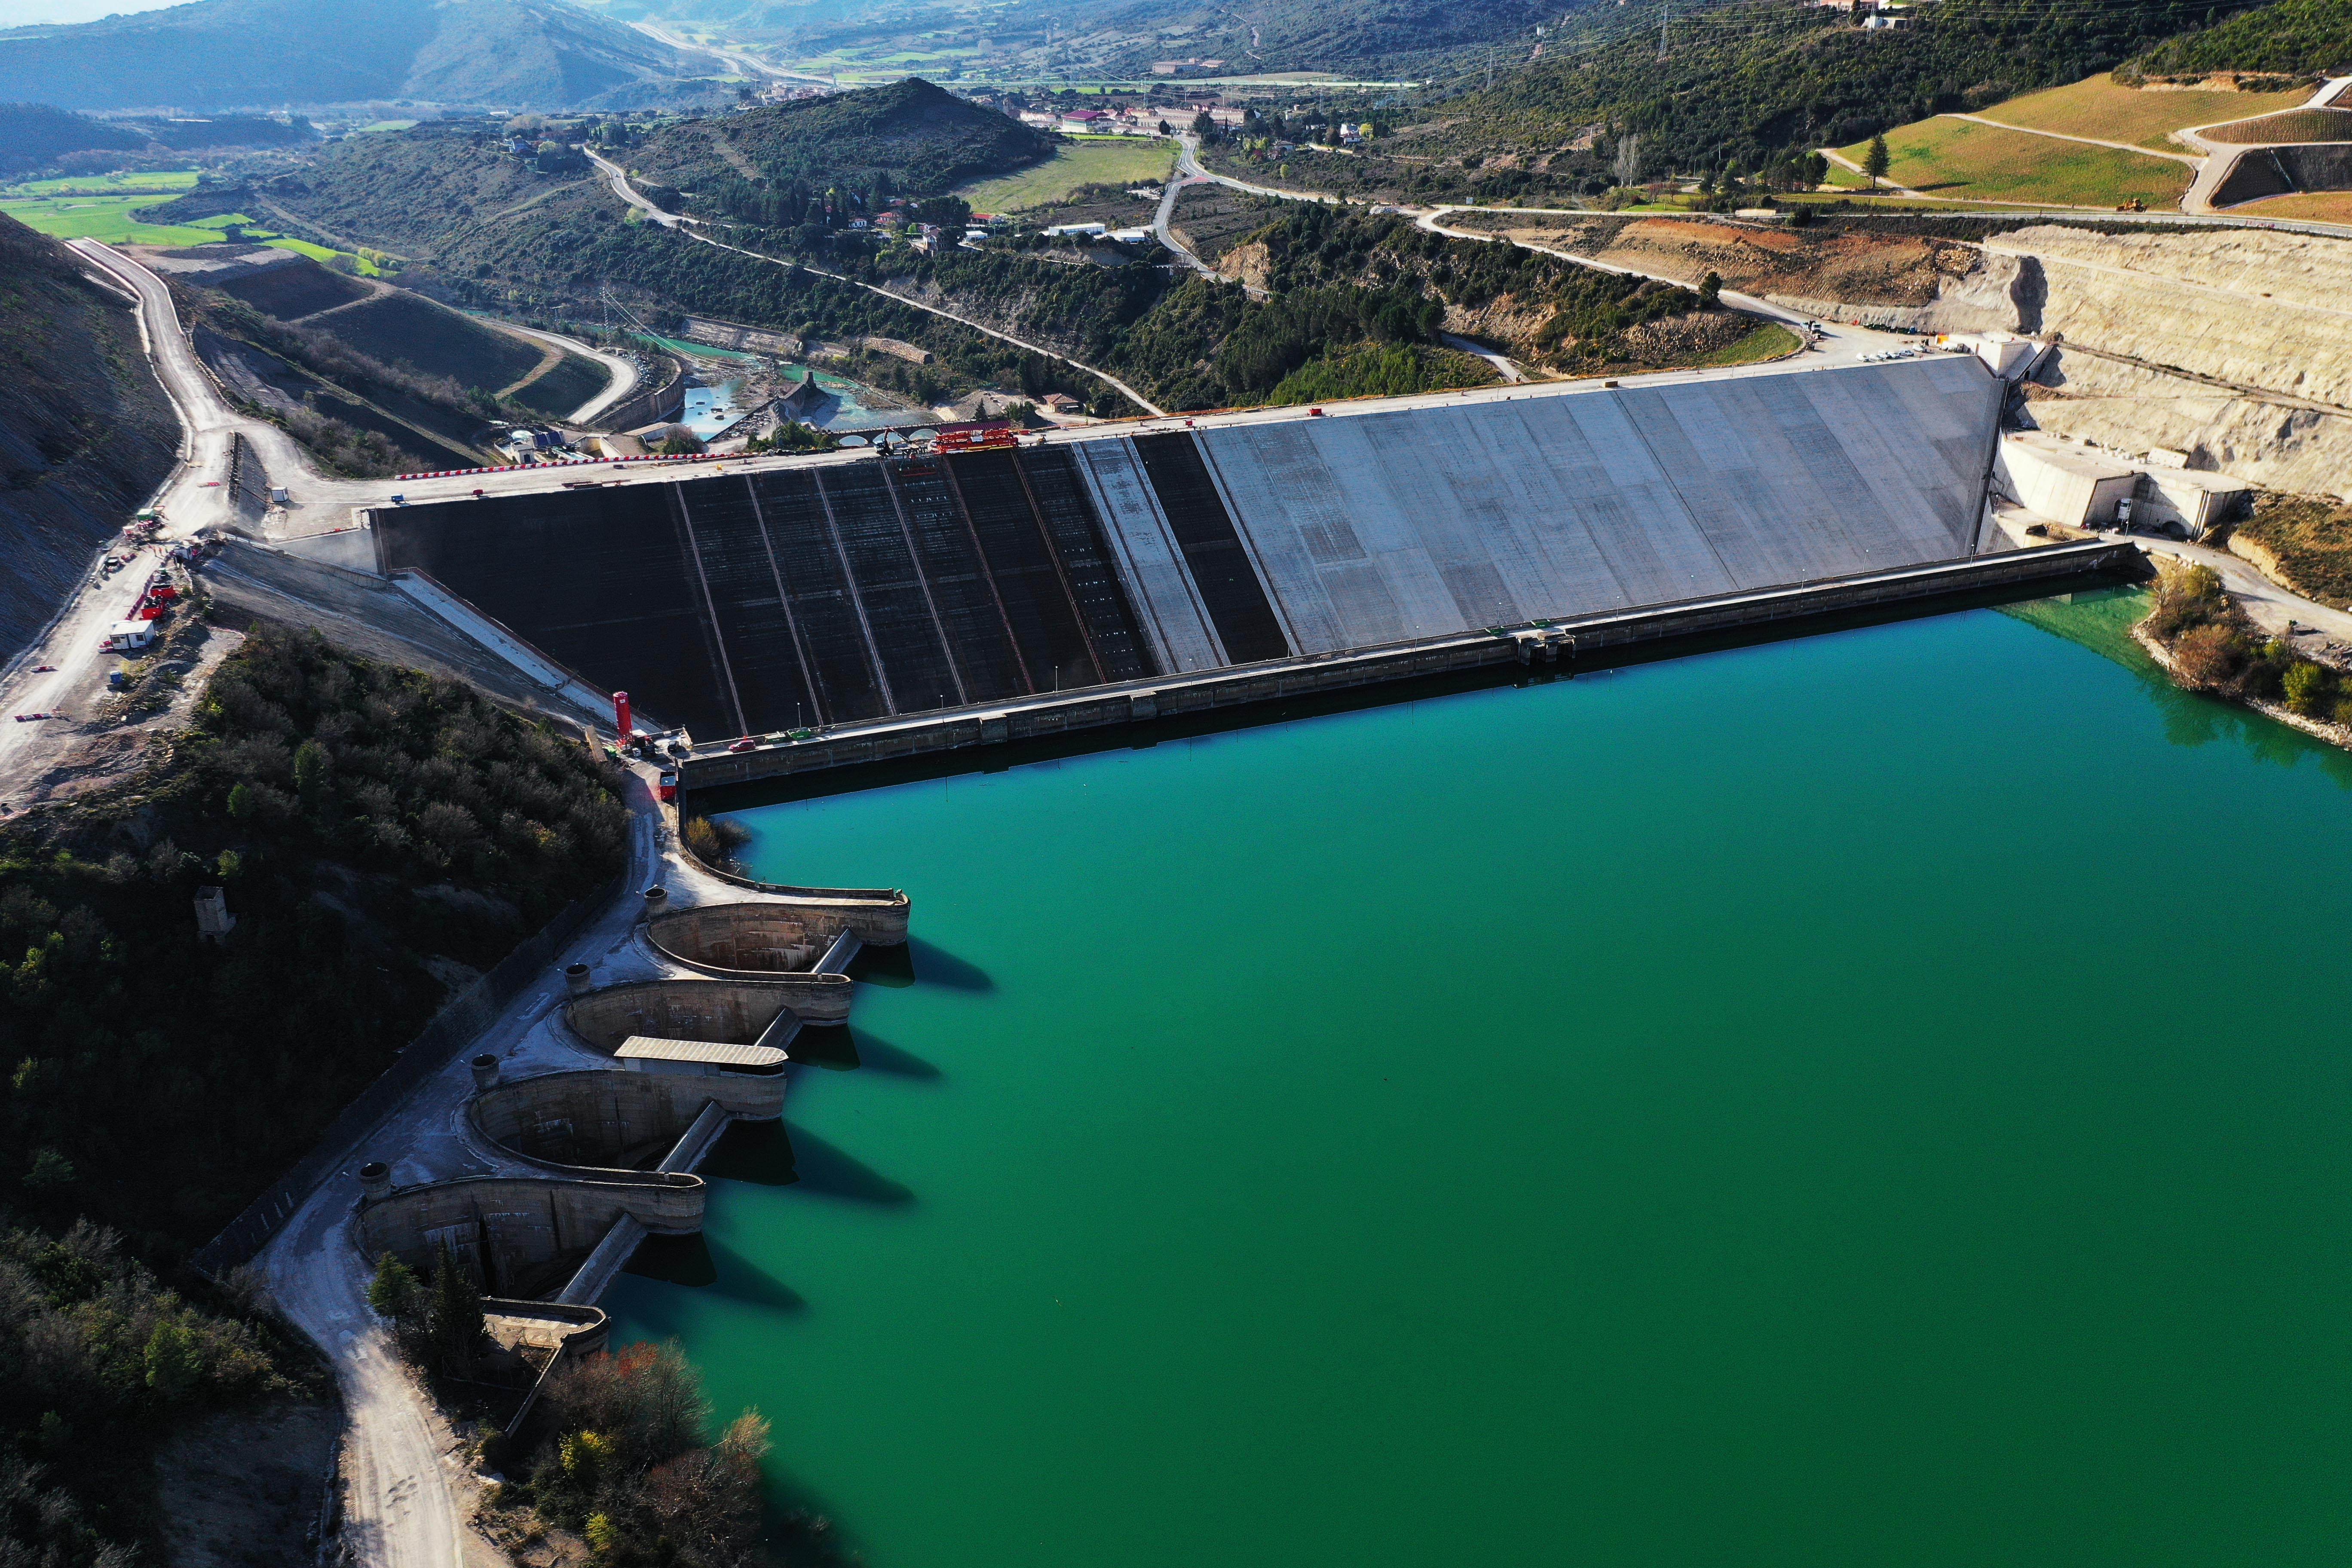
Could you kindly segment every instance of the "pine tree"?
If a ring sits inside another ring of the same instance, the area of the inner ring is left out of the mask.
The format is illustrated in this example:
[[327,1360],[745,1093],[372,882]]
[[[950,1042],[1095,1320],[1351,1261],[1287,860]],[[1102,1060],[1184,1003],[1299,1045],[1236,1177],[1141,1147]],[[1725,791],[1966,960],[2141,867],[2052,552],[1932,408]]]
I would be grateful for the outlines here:
[[381,1254],[376,1271],[368,1289],[367,1299],[372,1310],[396,1323],[420,1315],[425,1295],[417,1275],[388,1249]]
[[426,1339],[437,1362],[455,1376],[471,1377],[475,1350],[484,1331],[480,1292],[464,1269],[447,1241],[442,1242],[436,1261],[427,1315]]
[[1874,135],[1865,157],[1864,168],[1874,190],[1890,165],[1891,157],[1884,134],[1881,132]]

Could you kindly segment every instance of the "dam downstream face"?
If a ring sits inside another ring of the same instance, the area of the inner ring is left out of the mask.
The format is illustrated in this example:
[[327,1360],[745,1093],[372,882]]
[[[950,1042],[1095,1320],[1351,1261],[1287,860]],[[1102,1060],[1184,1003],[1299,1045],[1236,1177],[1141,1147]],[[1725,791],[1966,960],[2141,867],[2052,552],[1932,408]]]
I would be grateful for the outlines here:
[[[753,1403],[773,1420],[778,1500],[823,1511],[875,1568],[1197,1568],[1198,1563],[1852,1565],[2336,1563],[2352,1518],[2352,1360],[2340,1310],[2352,1281],[2352,1087],[2327,938],[2352,912],[2352,759],[2165,687],[2019,617],[1976,613],[749,812],[757,873],[794,882],[905,886],[915,904],[914,984],[858,987],[855,1071],[802,1070],[785,1107],[802,1180],[774,1186],[747,1160],[713,1165],[707,1285],[625,1278],[608,1297],[616,1342],[678,1333],[723,1416]],[[2084,603],[2045,612],[2074,637],[2113,639],[2114,612]],[[2248,905],[2283,911],[2252,945],[2231,938]]]

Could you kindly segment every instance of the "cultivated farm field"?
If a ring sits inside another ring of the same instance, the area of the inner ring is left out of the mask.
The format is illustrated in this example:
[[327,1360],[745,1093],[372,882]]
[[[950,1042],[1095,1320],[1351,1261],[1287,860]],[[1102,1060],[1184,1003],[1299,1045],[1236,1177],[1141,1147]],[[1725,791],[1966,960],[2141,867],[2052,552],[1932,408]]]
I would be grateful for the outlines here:
[[1177,146],[1173,142],[1138,137],[1087,137],[1060,148],[1051,160],[1017,174],[989,180],[958,190],[977,212],[1013,212],[1060,202],[1082,186],[1097,184],[1160,183],[1169,176]]
[[[2137,198],[2151,207],[2175,207],[2194,174],[2187,163],[2007,130],[1948,117],[1937,117],[1887,132],[1891,181],[1927,195],[1992,201],[2112,207]],[[1868,155],[1867,142],[1839,150],[1859,164]]]
[[2264,93],[2200,89],[2137,89],[2116,83],[2105,72],[2067,86],[2021,95],[1979,111],[1982,118],[2018,126],[2178,153],[2189,150],[2168,137],[2169,131],[2289,110],[2309,99],[2305,89]]
[[2334,109],[2301,110],[2270,115],[2255,121],[2224,127],[2205,133],[2210,141],[2243,144],[2328,142],[2352,141],[2352,111]]

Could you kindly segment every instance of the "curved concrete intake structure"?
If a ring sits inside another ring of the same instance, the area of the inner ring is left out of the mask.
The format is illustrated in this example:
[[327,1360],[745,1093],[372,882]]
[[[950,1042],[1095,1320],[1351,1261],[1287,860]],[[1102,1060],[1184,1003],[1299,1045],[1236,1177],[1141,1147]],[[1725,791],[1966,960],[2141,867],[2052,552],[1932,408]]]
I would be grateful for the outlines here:
[[[836,907],[765,900],[695,906],[655,915],[647,921],[647,938],[656,950],[676,962],[709,973],[733,978],[768,978],[806,995],[829,1018],[835,991],[845,998],[852,983],[844,975],[818,972],[818,965],[845,930],[866,941],[856,923]],[[796,1000],[793,1005],[813,1022],[818,1015]]]
[[838,1004],[820,1017],[802,1006],[833,999],[828,994],[814,998],[772,981],[669,978],[621,984],[593,991],[566,1005],[563,1016],[574,1034],[593,1049],[611,1056],[632,1036],[742,1045],[756,1043],[770,1025],[789,1010],[809,1023],[839,1023],[847,1016],[850,984],[845,978],[838,993]]
[[593,1179],[602,1173],[635,1167],[667,1153],[713,1104],[731,1119],[771,1120],[780,1117],[786,1080],[782,1074],[753,1075],[725,1073],[694,1076],[604,1068],[551,1073],[499,1084],[473,1096],[467,1111],[477,1131],[488,1142],[520,1158],[561,1173]]
[[702,1178],[688,1173],[602,1171],[594,1178],[555,1181],[528,1176],[468,1177],[397,1189],[387,1197],[363,1202],[355,1223],[355,1238],[368,1259],[388,1250],[419,1271],[429,1271],[443,1241],[478,1267],[486,1294],[520,1300],[561,1288],[622,1218],[633,1218],[653,1234],[683,1235],[699,1231],[708,1192]]
[[901,889],[813,888],[763,883],[716,870],[705,865],[702,869],[718,879],[768,896],[760,901],[703,906],[710,910],[738,908],[776,910],[789,919],[823,926],[826,942],[844,929],[853,931],[862,942],[880,946],[903,945],[908,939],[910,910],[909,896]]

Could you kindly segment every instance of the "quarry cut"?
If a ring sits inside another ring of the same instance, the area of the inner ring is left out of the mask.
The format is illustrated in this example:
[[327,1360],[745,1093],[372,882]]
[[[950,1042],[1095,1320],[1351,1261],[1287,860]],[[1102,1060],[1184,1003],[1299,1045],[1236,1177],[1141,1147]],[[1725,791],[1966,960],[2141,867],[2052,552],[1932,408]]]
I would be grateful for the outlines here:
[[377,568],[425,575],[597,689],[630,690],[639,711],[710,740],[999,704],[1092,688],[1418,643],[1580,615],[1681,602],[1963,559],[1978,552],[2003,386],[1975,357],[1935,355],[1914,362],[1614,388],[1590,385],[1270,411],[1192,428],[1168,420],[1042,446],[911,457],[836,452],[787,468],[374,510]]

